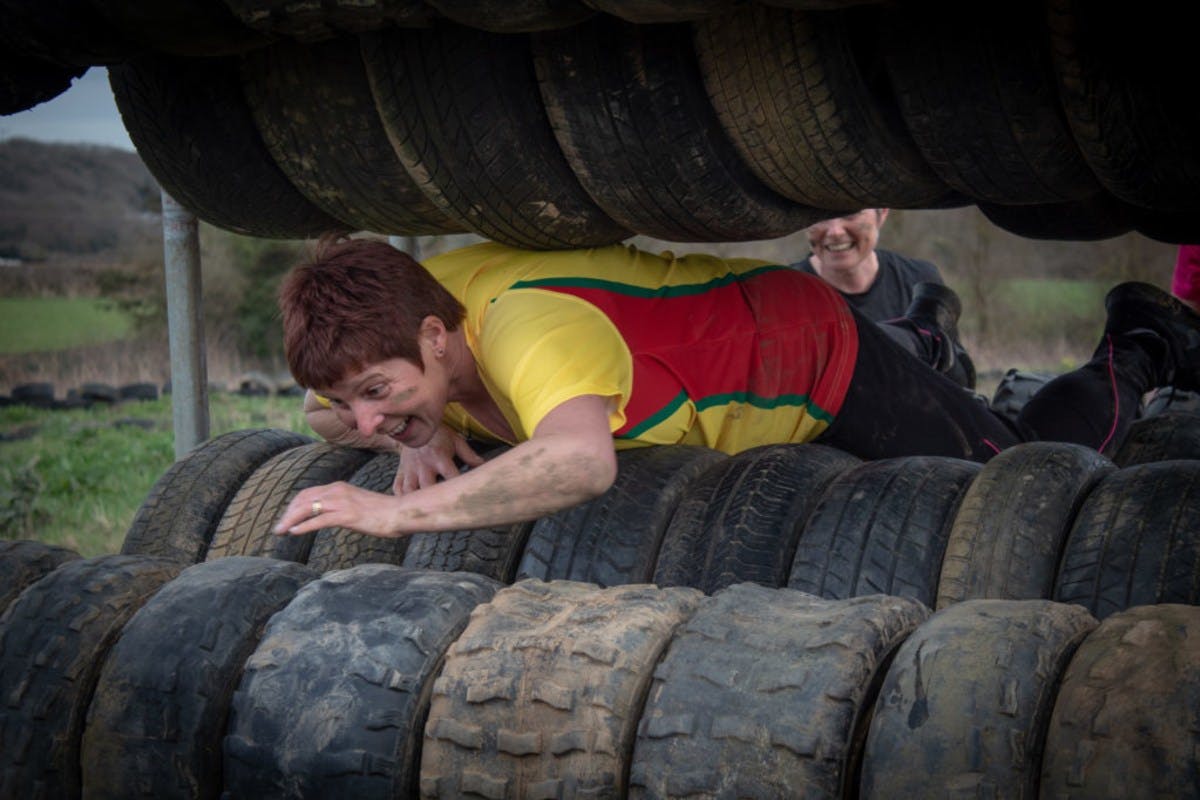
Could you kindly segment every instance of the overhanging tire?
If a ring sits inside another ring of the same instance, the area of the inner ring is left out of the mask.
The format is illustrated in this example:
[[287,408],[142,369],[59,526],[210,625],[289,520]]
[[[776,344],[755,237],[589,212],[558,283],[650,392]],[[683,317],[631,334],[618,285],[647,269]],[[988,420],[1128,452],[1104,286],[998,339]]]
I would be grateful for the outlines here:
[[158,479],[137,511],[124,540],[121,553],[161,556],[185,565],[203,561],[213,535],[229,503],[246,480],[263,463],[281,452],[313,442],[311,437],[279,429],[243,429],[224,434],[202,443],[176,462]]
[[[284,41],[241,57],[241,68],[248,105],[267,148],[293,185],[317,206],[354,229],[406,235],[434,235],[465,230],[451,222],[420,190],[394,153],[373,101],[356,37],[341,37],[312,45]],[[323,109],[324,113],[314,116],[313,108]]]
[[705,91],[697,64],[689,25],[637,25],[605,17],[584,25],[531,36],[538,82],[552,128],[571,168],[591,197],[622,227],[668,241],[736,241],[770,239],[798,231],[829,213],[794,203],[766,187],[747,166],[722,128]]
[[875,8],[856,8],[827,14],[774,8],[752,2],[731,13],[694,23],[697,51],[705,85],[720,120],[746,162],[765,183],[781,195],[808,206],[842,212],[871,207],[919,208],[941,206],[951,199],[952,192],[929,167],[907,133],[884,73],[875,34]]
[[421,0],[325,0],[318,5],[296,3],[292,0],[226,0],[227,4],[244,25],[264,33],[275,39],[282,37],[305,41],[319,41],[347,33],[363,33],[391,26],[406,27],[424,27],[430,24],[437,12]]
[[273,527],[293,497],[305,488],[348,479],[374,454],[370,451],[317,442],[286,450],[262,463],[245,481],[230,502],[215,529],[205,556],[206,561],[233,555],[267,556],[305,563],[316,532],[298,536],[273,534]]
[[0,794],[5,797],[80,797],[81,788],[79,757],[85,716],[101,668],[109,650],[127,620],[153,593],[178,573],[180,566],[163,559],[143,556],[110,555],[68,562],[28,588],[7,610],[0,622],[0,693],[5,705],[0,723]]
[[737,0],[587,0],[588,5],[598,10],[633,23],[646,24],[691,21],[727,11]]
[[662,586],[692,586],[709,594],[737,582],[752,581],[774,588],[785,585],[800,532],[823,489],[839,474],[861,463],[858,457],[818,444],[783,444],[754,447],[713,465],[689,485],[664,536],[652,582]]
[[893,648],[929,614],[924,605],[906,598],[876,597],[828,602],[797,591],[737,583],[706,599],[673,639],[656,671],[638,730],[630,776],[630,798],[709,797],[851,797],[858,736]]
[[614,483],[603,495],[593,500],[540,519],[533,525],[515,578],[576,580],[606,586],[648,582],[653,574],[662,537],[687,487],[708,467],[727,458],[723,453],[703,447],[676,445],[623,450],[617,453],[618,471]]
[[30,540],[0,541],[0,615],[17,598],[24,589],[67,562],[79,559],[80,555],[74,550]]
[[954,518],[937,590],[936,608],[969,599],[1043,599],[1051,597],[1064,543],[1081,506],[1103,477],[1117,469],[1109,459],[1082,445],[1050,442],[1029,442],[1009,448],[988,461],[971,483]]
[[269,617],[289,602],[301,587],[318,576],[303,565],[266,558],[233,557],[189,566],[157,592],[124,626],[101,671],[89,710],[80,750],[84,795],[88,800],[173,797],[216,798],[222,793],[221,746],[233,691]]
[[1100,620],[1127,608],[1146,604],[1177,603],[1200,605],[1200,460],[1158,461],[1124,468],[1108,475],[1090,494],[1078,513],[1065,546],[1053,596],[1057,601],[1081,604]]
[[1133,797],[1195,797],[1199,782],[1196,753],[1200,747],[1200,734],[1195,719],[1200,703],[1200,607],[1163,604],[1133,608],[1105,619],[1079,646],[1064,675],[1047,732],[1041,775],[1041,797],[1074,797],[1115,800]]
[[109,79],[122,120],[143,161],[167,194],[205,221],[236,233],[265,238],[303,239],[347,226],[317,208],[294,187],[272,159],[260,137],[244,96],[236,59],[195,59],[143,56],[109,68]]
[[[406,536],[388,538],[370,535],[339,527],[321,529],[317,532],[306,561],[309,567],[322,573],[368,563],[402,564],[410,538]],[[391,494],[398,466],[399,456],[394,453],[379,453],[364,464],[349,478],[348,483],[375,492]]]
[[234,699],[224,752],[226,793],[235,797],[342,797],[367,798],[416,797],[423,725],[433,684],[446,650],[460,634],[477,604],[488,601],[499,585],[479,575],[435,573],[373,563],[330,573],[302,589],[287,607],[272,618],[256,650],[246,663],[244,676]]
[[1184,412],[1171,412],[1151,415],[1134,421],[1130,426],[1126,436],[1113,456],[1113,462],[1122,468],[1157,461],[1180,459],[1200,459],[1200,414]]
[[880,594],[911,597],[932,608],[950,530],[963,496],[982,467],[976,463],[948,457],[915,456],[866,462],[837,476],[822,494],[801,533],[787,582],[788,587],[831,599]]
[[431,6],[435,8],[445,17],[463,25],[497,33],[524,33],[570,26],[582,22],[594,14],[595,10],[579,0],[456,0],[424,0]]
[[943,609],[919,626],[898,649],[880,688],[865,745],[859,796],[866,800],[874,798],[970,796],[1037,797],[1043,744],[1059,681],[1079,643],[1096,627],[1097,621],[1082,608],[1040,600],[971,600]]
[[554,249],[601,246],[624,240],[630,233],[610,219],[589,197],[572,172],[552,133],[536,83],[527,37],[489,33],[440,22],[426,30],[394,30],[364,35],[361,39],[363,57],[377,107],[395,151],[420,188],[453,222],[486,238],[519,248]]
[[983,202],[978,204],[979,210],[991,223],[1008,232],[1024,238],[1039,240],[1066,240],[1093,241],[1114,238],[1134,230],[1144,212],[1132,210],[1128,205],[1118,201],[1105,191],[1085,199],[1055,203],[1023,205],[1006,205]]
[[606,588],[568,581],[543,582],[528,580],[497,592],[492,602],[479,608],[457,642],[448,651],[444,668],[434,685],[421,762],[421,797],[624,797],[635,730],[654,667],[676,627],[694,611],[701,596],[693,590],[678,588],[661,590],[645,585]]

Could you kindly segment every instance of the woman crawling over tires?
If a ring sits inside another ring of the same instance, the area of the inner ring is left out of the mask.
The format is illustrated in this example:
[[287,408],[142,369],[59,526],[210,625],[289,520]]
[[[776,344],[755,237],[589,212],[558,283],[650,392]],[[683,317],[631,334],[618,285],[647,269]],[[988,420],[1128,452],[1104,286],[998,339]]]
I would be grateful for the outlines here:
[[[814,276],[765,262],[645,253],[620,245],[588,250],[526,251],[486,242],[428,259],[428,269],[383,241],[327,238],[319,242],[310,262],[295,267],[280,290],[285,349],[292,375],[318,398],[309,417],[316,432],[333,441],[400,451],[394,496],[337,483],[305,489],[295,496],[276,527],[279,534],[301,534],[336,525],[382,536],[477,528],[538,518],[602,494],[616,477],[615,448],[677,444],[702,445],[732,454],[761,444],[819,442],[871,459],[910,455],[942,455],[981,461],[1018,442],[1040,439],[1084,444],[1105,453],[1119,445],[1145,391],[1164,384],[1187,390],[1200,389],[1200,317],[1165,292],[1141,282],[1117,285],[1106,297],[1107,323],[1099,345],[1089,363],[1044,385],[1012,424],[851,311],[839,293]],[[513,446],[486,462],[471,449],[464,434]],[[919,326],[935,334],[944,314],[935,309]]]

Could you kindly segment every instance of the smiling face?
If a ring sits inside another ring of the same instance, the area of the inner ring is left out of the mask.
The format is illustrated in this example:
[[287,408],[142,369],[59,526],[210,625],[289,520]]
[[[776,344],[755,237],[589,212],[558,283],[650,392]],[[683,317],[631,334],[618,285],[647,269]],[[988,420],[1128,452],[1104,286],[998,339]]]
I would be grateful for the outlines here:
[[809,227],[807,233],[813,256],[813,264],[818,273],[828,279],[835,273],[871,272],[873,277],[873,268],[876,263],[874,251],[879,239],[880,229],[887,215],[887,209],[866,209],[854,214],[821,221]]
[[393,359],[369,364],[333,385],[318,392],[329,400],[340,421],[365,436],[382,434],[407,447],[416,448],[427,444],[438,429],[448,400],[449,378],[438,359],[426,357],[424,370],[406,359]]

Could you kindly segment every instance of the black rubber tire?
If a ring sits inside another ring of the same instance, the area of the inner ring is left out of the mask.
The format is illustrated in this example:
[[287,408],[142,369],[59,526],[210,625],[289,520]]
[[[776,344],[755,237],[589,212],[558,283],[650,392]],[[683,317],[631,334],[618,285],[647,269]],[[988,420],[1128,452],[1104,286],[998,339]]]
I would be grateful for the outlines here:
[[1004,415],[1011,421],[1015,422],[1021,411],[1030,398],[1055,376],[1052,374],[1012,369],[1007,370],[999,382],[989,403],[991,409]]
[[241,25],[222,0],[174,0],[167,4],[154,0],[124,0],[120,2],[86,2],[101,13],[112,28],[127,35],[152,51],[174,55],[201,57],[230,55],[266,45],[270,41],[265,35]]
[[1200,393],[1178,389],[1174,387],[1160,387],[1144,400],[1142,411],[1143,416],[1147,417],[1169,413],[1185,413],[1195,415],[1200,415]]
[[30,540],[0,541],[0,615],[18,597],[23,590],[64,564],[81,557],[75,550]]
[[70,66],[48,61],[10,53],[0,54],[0,114],[5,116],[27,110],[60,95],[70,87],[74,79],[83,75],[87,68],[80,66]]
[[475,606],[490,599],[499,585],[482,576],[435,573],[377,564],[333,572],[305,587],[285,609],[272,618],[255,653],[246,661],[244,676],[233,703],[225,748],[225,781],[228,797],[337,797],[372,798],[416,797],[422,733],[433,684],[446,651],[466,625]]
[[1134,230],[1145,212],[1135,211],[1104,191],[1087,199],[1066,202],[1028,205],[1004,205],[982,202],[978,204],[979,210],[991,223],[1008,232],[1024,238],[1039,240],[1063,240],[1094,241],[1114,238]]
[[[451,222],[421,191],[395,155],[375,107],[356,37],[343,37],[309,45],[284,41],[242,57],[241,70],[248,104],[267,149],[294,186],[315,205],[352,228],[399,235],[431,235],[460,232],[463,228]],[[328,113],[313,115],[313,108],[325,109]]]
[[159,399],[159,392],[157,384],[146,382],[125,384],[120,387],[118,393],[121,400],[155,400]]
[[547,114],[565,157],[584,188],[610,217],[625,228],[666,241],[713,242],[771,239],[792,233],[825,217],[828,213],[797,204],[768,189],[745,164],[723,129],[704,90],[688,25],[635,25],[606,16],[588,24],[532,36],[534,61]]
[[346,33],[363,33],[391,26],[408,27],[425,27],[432,22],[437,13],[422,0],[324,0],[319,4],[298,4],[291,0],[225,0],[232,11],[246,26],[267,34],[274,38],[284,37],[301,41],[319,41]]
[[1051,35],[1051,52],[1058,78],[1060,101],[1081,151],[1102,185],[1116,197],[1141,208],[1187,212],[1200,208],[1194,187],[1200,182],[1200,147],[1194,134],[1200,126],[1200,111],[1189,103],[1180,104],[1180,96],[1187,96],[1193,46],[1187,25],[1168,25],[1144,15],[1129,15],[1122,7],[1077,0],[1051,0],[1046,5]]
[[1196,755],[1200,740],[1195,719],[1200,703],[1200,608],[1167,604],[1138,607],[1107,618],[1082,642],[1065,672],[1048,728],[1042,762],[1041,797],[1124,800],[1131,797],[1195,798],[1200,780]]
[[214,532],[230,502],[246,480],[263,463],[281,452],[313,442],[312,437],[277,429],[246,429],[227,433],[202,443],[172,465],[154,485],[136,513],[124,540],[121,553],[161,556],[185,565],[203,561]]
[[630,798],[705,797],[849,797],[863,714],[869,710],[891,652],[929,613],[923,605],[907,598],[877,597],[828,602],[797,591],[738,583],[707,599],[675,636],[656,672],[638,730],[630,776]]
[[219,798],[222,788],[221,749],[232,694],[269,618],[289,602],[302,586],[317,577],[316,573],[301,565],[272,559],[237,557],[192,565],[168,583],[129,620],[103,665],[89,709],[80,751],[84,794],[89,800],[164,797]]
[[662,586],[692,586],[709,594],[735,583],[753,581],[773,588],[785,585],[801,530],[824,489],[837,476],[862,462],[856,457],[837,449],[815,444],[786,444],[755,447],[737,454],[705,471],[688,487],[663,538],[652,582]]
[[748,165],[773,190],[802,204],[833,211],[854,211],[868,207],[916,208],[943,205],[952,193],[925,162],[907,132],[890,90],[875,37],[874,8],[848,9],[835,15],[785,10],[751,2],[729,15],[717,16],[695,23],[696,45],[704,81],[719,118]]
[[601,589],[588,584],[564,581],[546,583],[529,580],[499,591],[491,603],[479,608],[456,644],[449,650],[443,670],[434,685],[420,768],[421,797],[624,797],[635,731],[654,668],[676,627],[689,617],[701,599],[698,592],[679,588],[661,590],[644,585]]
[[[5,22],[5,30],[0,31],[0,46],[9,57],[30,58],[67,68],[79,67],[77,75],[94,65],[115,63],[135,56],[145,49],[111,26],[91,3],[74,0],[47,0],[33,4],[25,0],[0,0],[0,16]],[[0,75],[19,77],[15,74],[0,71]]]
[[1152,415],[1133,421],[1126,436],[1113,456],[1113,460],[1120,468],[1158,461],[1181,459],[1200,459],[1200,414],[1184,412],[1171,412]]
[[79,756],[85,714],[106,655],[127,620],[153,593],[178,573],[179,566],[165,560],[142,556],[113,555],[70,561],[32,585],[11,604],[0,621],[0,696],[5,704],[0,719],[0,797],[80,797],[81,787]]
[[801,532],[786,586],[830,599],[882,594],[909,597],[933,607],[942,563],[952,524],[963,496],[982,467],[977,463],[948,457],[916,456],[866,462],[837,476],[824,491]]
[[21,404],[36,408],[48,408],[54,403],[55,397],[54,384],[49,382],[33,382],[15,385],[12,389],[10,395],[15,404]]
[[618,452],[618,474],[612,486],[600,497],[536,521],[527,542],[515,578],[568,579],[608,586],[650,582],[663,536],[687,487],[707,468],[726,458],[724,454],[704,447],[676,445],[630,449]]
[[1081,608],[1042,600],[970,600],[939,611],[916,629],[898,649],[879,690],[863,752],[860,798],[976,796],[1036,797],[1038,790],[1043,742],[1060,678],[1080,642],[1096,627],[1097,621]]
[[632,23],[645,24],[693,21],[725,12],[735,4],[738,0],[587,0],[587,4],[591,7]]
[[[339,527],[320,529],[316,534],[306,562],[312,568],[322,573],[368,563],[402,564],[411,537],[405,536],[389,538],[369,535]],[[362,465],[347,481],[352,485],[376,492],[391,494],[397,470],[399,458],[396,453],[379,453]]]
[[92,404],[98,403],[115,404],[120,398],[119,390],[110,384],[98,382],[86,382],[79,387],[79,396],[85,403]]
[[1059,103],[1057,82],[1045,43],[1045,12],[1041,3],[1023,2],[998,6],[911,4],[886,7],[880,19],[880,43],[894,93],[906,125],[927,163],[948,186],[975,200],[1023,205],[1081,200],[1100,192],[1100,186],[1078,149]]
[[273,527],[293,497],[306,488],[348,479],[373,455],[371,451],[318,442],[286,450],[263,462],[244,482],[227,506],[213,533],[205,558],[211,560],[232,555],[266,556],[302,563],[306,561],[316,532],[295,536],[273,534]]
[[469,572],[486,576],[504,584],[512,583],[534,522],[521,522],[512,525],[451,532],[429,532],[410,535],[402,566],[417,569],[451,572]]
[[1053,595],[1057,601],[1081,604],[1101,620],[1116,612],[1138,605],[1165,603],[1200,604],[1200,460],[1157,461],[1121,469],[1108,475],[1090,494],[1080,510],[1067,540]]
[[630,233],[608,218],[578,183],[556,141],[542,107],[526,36],[492,34],[449,24],[437,24],[426,30],[396,30],[362,36],[363,56],[377,107],[396,153],[422,190],[457,224],[484,237],[517,247],[551,249],[602,246],[624,240]]
[[936,608],[970,599],[1043,599],[1051,597],[1064,544],[1078,511],[1100,480],[1117,469],[1111,461],[1094,450],[1081,445],[1051,442],[1023,442],[1000,453],[984,465],[963,497],[952,526],[938,584]]
[[109,69],[110,84],[125,126],[144,163],[167,193],[202,220],[234,232],[264,238],[302,239],[347,226],[313,206],[287,179],[264,146],[244,97],[236,59],[187,59],[156,56],[133,59]]
[[579,0],[424,0],[427,4],[435,8],[445,17],[461,25],[497,33],[524,33],[572,26],[585,20],[595,14],[595,10]]

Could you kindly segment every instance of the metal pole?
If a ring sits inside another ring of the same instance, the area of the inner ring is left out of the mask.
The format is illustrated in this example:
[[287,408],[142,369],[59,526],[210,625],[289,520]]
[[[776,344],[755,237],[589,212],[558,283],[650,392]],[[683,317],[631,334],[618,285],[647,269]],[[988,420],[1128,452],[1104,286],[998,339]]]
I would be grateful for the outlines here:
[[175,456],[177,460],[209,437],[210,432],[204,339],[198,223],[193,215],[162,190],[164,262],[170,357]]

